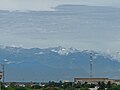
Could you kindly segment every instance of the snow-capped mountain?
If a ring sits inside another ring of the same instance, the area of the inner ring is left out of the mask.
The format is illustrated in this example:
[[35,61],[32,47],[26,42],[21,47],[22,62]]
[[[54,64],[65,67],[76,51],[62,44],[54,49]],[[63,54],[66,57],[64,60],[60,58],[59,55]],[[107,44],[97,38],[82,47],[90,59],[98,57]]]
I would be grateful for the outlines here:
[[[0,64],[5,63],[5,70],[6,80],[9,81],[15,80],[16,81],[23,81],[21,80],[29,81],[36,80],[34,81],[49,80],[64,80],[68,79],[69,80],[73,80],[74,77],[89,77],[89,67],[90,53],[87,49],[83,51],[72,48],[66,48],[62,47],[58,46],[60,47],[46,48],[47,49],[33,48],[27,49],[20,47],[8,47],[0,48]],[[120,62],[110,56],[93,51],[92,50],[93,58],[93,76],[96,77],[102,77],[119,78],[120,70]]]
[[59,46],[60,47],[52,48],[51,51],[57,53],[61,55],[67,55],[71,53],[75,53],[80,52],[76,49],[72,48],[66,48]]

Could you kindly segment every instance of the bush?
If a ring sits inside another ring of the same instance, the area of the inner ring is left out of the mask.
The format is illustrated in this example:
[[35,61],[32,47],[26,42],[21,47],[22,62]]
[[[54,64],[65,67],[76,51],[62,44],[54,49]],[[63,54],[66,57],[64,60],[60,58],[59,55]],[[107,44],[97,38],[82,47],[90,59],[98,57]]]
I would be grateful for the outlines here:
[[18,87],[14,90],[29,90],[27,88],[23,87]]

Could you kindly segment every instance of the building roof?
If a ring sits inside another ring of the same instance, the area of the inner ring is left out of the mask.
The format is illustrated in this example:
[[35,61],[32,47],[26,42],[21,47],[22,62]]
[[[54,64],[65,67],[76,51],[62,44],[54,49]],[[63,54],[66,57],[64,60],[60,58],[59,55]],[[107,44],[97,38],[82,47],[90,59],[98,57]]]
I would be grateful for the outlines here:
[[84,81],[99,81],[110,80],[107,78],[74,78],[75,81],[79,80]]

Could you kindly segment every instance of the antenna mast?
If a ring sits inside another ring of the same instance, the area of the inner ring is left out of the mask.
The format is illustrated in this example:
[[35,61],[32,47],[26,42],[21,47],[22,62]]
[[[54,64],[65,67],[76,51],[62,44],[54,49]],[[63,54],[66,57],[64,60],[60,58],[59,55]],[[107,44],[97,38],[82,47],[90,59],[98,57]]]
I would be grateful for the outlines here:
[[94,77],[93,76],[92,68],[93,64],[93,56],[91,51],[90,56],[90,63],[89,61],[90,65],[90,78]]
[[4,83],[5,75],[4,77],[5,71],[5,64],[2,64],[2,68],[3,78],[3,85]]

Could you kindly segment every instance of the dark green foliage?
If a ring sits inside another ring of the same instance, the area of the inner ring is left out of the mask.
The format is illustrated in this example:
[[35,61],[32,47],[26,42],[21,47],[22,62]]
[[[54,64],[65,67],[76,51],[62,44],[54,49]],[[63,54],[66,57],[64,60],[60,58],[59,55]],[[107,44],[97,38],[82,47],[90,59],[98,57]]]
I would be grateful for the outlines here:
[[39,89],[42,88],[38,85],[34,85],[30,88],[35,89]]
[[[80,82],[76,83],[68,82],[62,83],[62,81],[61,81],[58,83],[57,83],[53,81],[48,82],[50,83],[46,83],[46,86],[42,86],[42,87],[38,85],[33,85],[32,87],[27,85],[26,87],[21,87],[17,85],[19,84],[15,83],[11,83],[9,87],[5,88],[6,87],[3,88],[2,86],[2,90],[89,90],[89,88],[93,88],[97,85],[93,84],[89,84],[86,82],[82,84]],[[97,90],[105,90],[105,88],[108,88],[106,90],[120,90],[120,85],[115,84],[111,84],[111,82],[109,82],[106,84],[103,82],[98,82],[99,89]]]
[[72,82],[66,82],[64,83],[63,84],[63,89],[70,88],[68,87],[72,87]]
[[78,84],[74,84],[74,87],[79,88],[83,87],[81,86],[81,82],[76,83]]
[[110,88],[106,89],[109,90],[120,90],[120,85],[112,84]]
[[95,88],[96,85],[95,84],[91,84],[90,87],[91,88]]
[[10,87],[16,87],[16,82],[12,82],[11,84],[10,82]]
[[16,90],[14,88],[10,87],[6,88],[3,89],[2,87],[2,90]]
[[87,88],[82,88],[79,90],[90,90]]
[[110,81],[109,80],[106,86],[106,88],[111,88],[112,85]]
[[14,90],[29,90],[27,88],[23,87],[18,87]]
[[43,90],[61,90],[59,88],[51,87],[45,87],[47,88],[43,88]]
[[105,90],[105,86],[106,86],[104,82],[98,82],[98,86],[99,86],[98,90]]
[[55,86],[55,82],[53,81],[49,81],[49,82],[48,86],[52,87],[50,86]]
[[76,90],[76,88],[71,86],[67,87],[62,90]]

